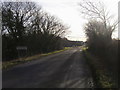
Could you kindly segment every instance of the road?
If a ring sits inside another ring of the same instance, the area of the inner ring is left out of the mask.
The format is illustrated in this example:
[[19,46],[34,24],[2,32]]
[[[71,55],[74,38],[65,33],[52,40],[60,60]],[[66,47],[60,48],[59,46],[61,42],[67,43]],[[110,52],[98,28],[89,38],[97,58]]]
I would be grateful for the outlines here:
[[15,66],[7,70],[3,71],[2,77],[3,79],[2,84],[4,89],[5,88],[88,88],[92,87],[92,78],[91,73],[87,64],[81,52],[81,48],[79,47],[74,47],[74,48],[52,55],[47,56],[42,58],[41,59],[29,62]]

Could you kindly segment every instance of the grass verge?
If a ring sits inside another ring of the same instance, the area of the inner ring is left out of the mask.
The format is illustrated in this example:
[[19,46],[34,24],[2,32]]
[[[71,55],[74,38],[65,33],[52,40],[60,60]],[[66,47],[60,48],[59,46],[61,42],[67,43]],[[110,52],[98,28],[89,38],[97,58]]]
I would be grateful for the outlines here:
[[14,60],[10,61],[2,62],[2,67],[3,71],[5,69],[7,69],[16,65],[27,62],[35,60],[40,58],[44,56],[46,56],[57,53],[70,49],[70,47],[65,47],[64,49],[51,52],[47,53],[41,54],[36,55],[27,57]]
[[87,51],[88,50],[84,48],[83,51],[83,53],[87,61],[87,62],[89,65],[91,69],[94,81],[95,88],[114,88],[115,84],[112,79],[110,74],[111,73],[107,71],[109,70],[107,70],[105,65],[102,63],[101,63],[99,58],[94,56],[90,53]]

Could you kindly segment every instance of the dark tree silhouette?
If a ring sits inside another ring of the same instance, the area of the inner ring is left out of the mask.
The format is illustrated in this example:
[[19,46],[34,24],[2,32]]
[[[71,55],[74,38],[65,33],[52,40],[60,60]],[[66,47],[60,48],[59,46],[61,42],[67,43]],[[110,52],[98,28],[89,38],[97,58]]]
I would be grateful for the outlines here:
[[66,31],[68,28],[67,26],[63,25],[63,23],[57,18],[45,12],[33,2],[6,2],[2,3],[2,29],[3,49],[3,59],[7,59],[5,60],[17,58],[17,52],[16,47],[19,46],[27,46],[28,48],[28,54],[31,55],[37,54],[40,53],[48,52],[63,48],[62,43],[61,45],[62,38],[66,32]]
[[21,41],[23,36],[26,32],[26,28],[30,22],[30,20],[34,17],[34,13],[38,12],[40,9],[37,9],[36,5],[34,4],[36,3],[30,2],[4,2],[2,6],[2,25],[3,23],[2,27],[3,26],[2,30],[3,34],[6,33],[8,33],[13,39],[14,37],[14,39],[17,44],[18,41],[20,45],[20,41],[22,43]]

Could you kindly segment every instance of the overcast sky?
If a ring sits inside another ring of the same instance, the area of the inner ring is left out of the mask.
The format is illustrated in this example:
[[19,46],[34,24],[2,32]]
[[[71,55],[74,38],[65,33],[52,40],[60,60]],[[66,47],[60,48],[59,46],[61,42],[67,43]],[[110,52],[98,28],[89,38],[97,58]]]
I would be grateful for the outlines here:
[[[82,17],[80,12],[80,8],[78,4],[78,3],[82,1],[80,0],[39,0],[39,1],[37,0],[38,4],[37,2],[37,4],[41,5],[44,10],[52,14],[53,15],[57,16],[59,18],[66,24],[70,26],[69,32],[66,37],[71,40],[84,40],[82,41],[86,40],[86,38],[84,32],[84,28],[83,30],[84,24],[85,24],[87,20]],[[111,14],[113,14],[117,20],[118,12],[118,1],[120,0],[99,0],[103,2],[110,13]],[[113,37],[117,37],[118,35],[116,31],[113,35]],[[36,1],[36,0],[32,0],[35,1]],[[93,1],[94,3],[94,0]]]
[[[80,11],[80,7],[79,7],[78,3],[82,1],[80,0],[31,0],[37,2],[38,5],[42,6],[43,9],[48,12],[52,15],[56,16],[57,17],[63,21],[66,25],[70,26],[69,32],[66,37],[71,40],[80,40],[85,41],[86,39],[84,32],[84,28],[83,30],[84,25],[87,21],[87,19],[84,19],[81,15]],[[102,1],[105,5],[108,10],[109,10],[110,14],[113,14],[116,18],[117,20],[118,14],[118,1],[120,0],[99,0]],[[118,37],[118,35],[116,31],[113,35],[113,37]],[[93,2],[98,0],[92,0]],[[15,0],[18,1],[22,1],[20,0]]]

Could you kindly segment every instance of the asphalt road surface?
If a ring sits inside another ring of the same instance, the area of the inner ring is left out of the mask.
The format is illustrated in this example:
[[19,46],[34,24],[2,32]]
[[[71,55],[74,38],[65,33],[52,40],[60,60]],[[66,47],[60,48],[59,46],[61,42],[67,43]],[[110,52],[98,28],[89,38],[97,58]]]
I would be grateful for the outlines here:
[[2,84],[3,88],[88,88],[93,87],[92,80],[92,78],[91,73],[87,64],[81,52],[81,48],[80,47],[76,47],[69,50],[64,51],[56,54],[47,56],[40,59],[22,64],[15,66],[7,70],[3,71],[2,78]]

